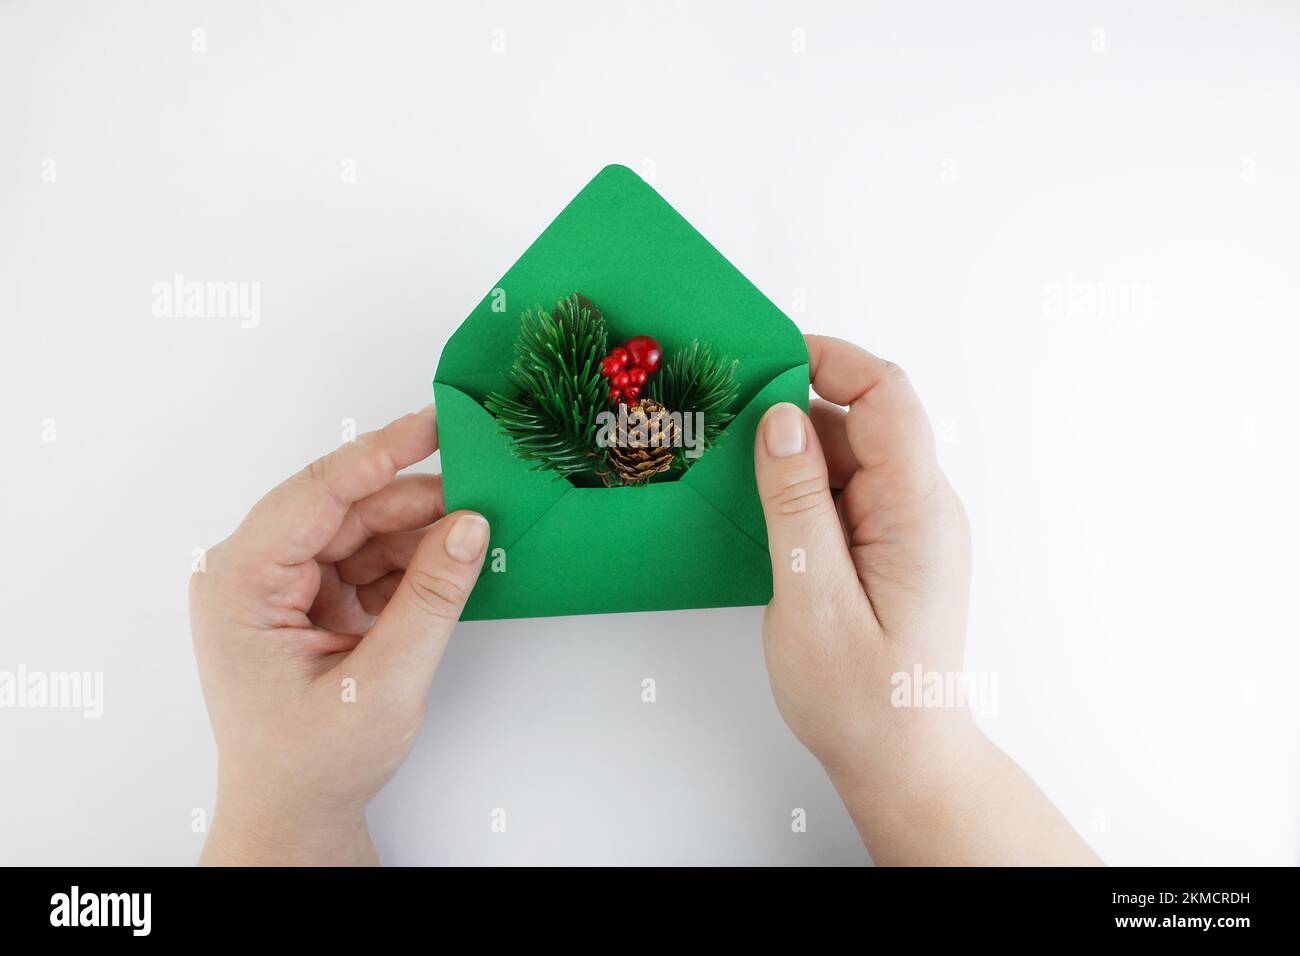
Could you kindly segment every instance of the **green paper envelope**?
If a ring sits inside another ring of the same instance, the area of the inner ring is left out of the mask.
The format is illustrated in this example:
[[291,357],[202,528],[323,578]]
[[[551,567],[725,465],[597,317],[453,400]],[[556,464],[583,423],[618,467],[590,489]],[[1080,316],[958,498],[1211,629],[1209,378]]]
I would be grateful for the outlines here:
[[[647,184],[628,168],[611,164],[600,172],[565,208],[454,333],[441,356],[434,382],[447,510],[466,508],[483,513],[492,525],[488,559],[461,618],[467,620],[765,604],[772,594],[766,530],[753,472],[753,444],[758,418],[774,403],[788,400],[807,410],[809,373],[807,350],[799,329]],[[494,390],[506,391],[522,311],[537,305],[547,309],[575,290],[592,300],[605,315],[612,345],[638,333],[655,337],[669,356],[698,339],[739,362],[737,416],[720,439],[675,480],[624,487],[579,487],[549,471],[537,471],[513,454],[510,442],[481,403]]]

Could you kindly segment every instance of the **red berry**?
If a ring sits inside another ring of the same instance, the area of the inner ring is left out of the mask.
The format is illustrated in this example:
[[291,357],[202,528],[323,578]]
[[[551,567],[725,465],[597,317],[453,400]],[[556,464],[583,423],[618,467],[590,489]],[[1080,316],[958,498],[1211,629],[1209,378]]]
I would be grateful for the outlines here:
[[630,373],[626,371],[621,371],[611,378],[611,383],[616,389],[625,390],[632,384]]
[[635,403],[639,397],[641,390],[639,386],[633,385],[623,390],[623,394],[628,403]]
[[624,364],[617,362],[613,356],[607,356],[602,363],[601,373],[602,377],[611,378],[618,374],[624,368]]
[[609,358],[616,361],[620,369],[624,368],[632,359],[628,349],[621,347],[615,347],[609,354]]
[[660,366],[662,358],[662,351],[658,342],[648,336],[637,336],[628,340],[624,345],[626,352],[630,355],[632,364],[645,369],[647,373],[652,374],[656,372]]
[[626,371],[630,379],[631,386],[639,387],[644,385],[648,377],[649,373],[645,368],[638,366],[634,366]]
[[611,402],[615,402],[619,400],[621,396],[621,391],[617,388],[610,388],[608,397]]

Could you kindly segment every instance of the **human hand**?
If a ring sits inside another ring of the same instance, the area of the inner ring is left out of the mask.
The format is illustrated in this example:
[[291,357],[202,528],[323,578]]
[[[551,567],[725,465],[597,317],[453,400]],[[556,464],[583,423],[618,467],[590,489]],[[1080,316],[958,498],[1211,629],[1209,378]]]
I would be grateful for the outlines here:
[[365,806],[392,776],[410,750],[420,726],[430,682],[482,564],[488,538],[487,521],[471,511],[445,515],[440,476],[396,473],[434,453],[438,442],[432,406],[348,443],[282,483],[257,503],[233,535],[206,553],[205,568],[190,579],[191,622],[197,660],[219,754],[217,810],[201,859],[204,864],[377,863],[365,822]]
[[959,675],[962,669],[970,574],[969,526],[962,504],[940,469],[928,417],[902,370],[844,341],[809,334],[810,378],[822,400],[811,405],[811,420],[788,402],[771,408],[759,425],[755,449],[757,483],[765,512],[774,573],[774,596],[764,618],[764,648],[774,696],[787,725],[827,769],[877,862],[1093,862],[1092,854],[1027,777],[978,731],[966,706],[896,707],[890,702],[895,674]]

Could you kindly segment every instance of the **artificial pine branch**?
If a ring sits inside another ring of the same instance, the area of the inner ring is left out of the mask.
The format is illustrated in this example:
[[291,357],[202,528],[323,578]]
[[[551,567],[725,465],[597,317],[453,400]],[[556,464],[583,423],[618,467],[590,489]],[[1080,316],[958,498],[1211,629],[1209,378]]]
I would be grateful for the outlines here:
[[[738,384],[736,374],[739,360],[730,361],[715,355],[710,347],[696,340],[688,347],[676,353],[661,369],[659,378],[652,390],[656,399],[666,407],[685,416],[699,412],[703,415],[705,449],[717,442],[735,415],[730,409],[738,397]],[[681,467],[688,467],[692,460],[681,455]]]
[[483,403],[512,441],[516,455],[534,463],[536,470],[551,469],[564,476],[590,471],[603,454],[596,441],[598,413],[607,409],[607,384],[600,374],[607,343],[607,333],[602,313],[589,301],[575,293],[558,303],[552,315],[539,308],[524,313],[516,346],[516,359],[507,376],[517,395],[493,393]]

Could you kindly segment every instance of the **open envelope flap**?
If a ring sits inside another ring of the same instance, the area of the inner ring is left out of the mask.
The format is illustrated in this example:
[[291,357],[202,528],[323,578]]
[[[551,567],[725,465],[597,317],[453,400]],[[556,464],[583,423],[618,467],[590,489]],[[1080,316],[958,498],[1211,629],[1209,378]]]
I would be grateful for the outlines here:
[[721,439],[693,464],[680,480],[692,487],[756,543],[765,548],[767,540],[764,517],[757,489],[754,468],[754,444],[758,422],[767,409],[780,402],[791,402],[808,411],[809,364],[805,363],[789,370],[773,379],[754,397],[727,427]]
[[613,336],[653,335],[668,357],[698,338],[718,353],[738,360],[739,402],[747,402],[775,376],[807,360],[806,348],[798,328],[650,186],[628,168],[611,164],[594,177],[524,253],[455,332],[443,350],[434,381],[452,385],[480,403],[491,391],[510,391],[507,376],[523,311],[534,306],[551,309],[556,301],[577,290],[602,309]]
[[[682,481],[623,488],[571,488],[511,547],[494,569],[490,555],[461,617],[468,620],[766,604],[771,598],[771,568],[767,552]],[[637,527],[634,544],[617,529]]]

